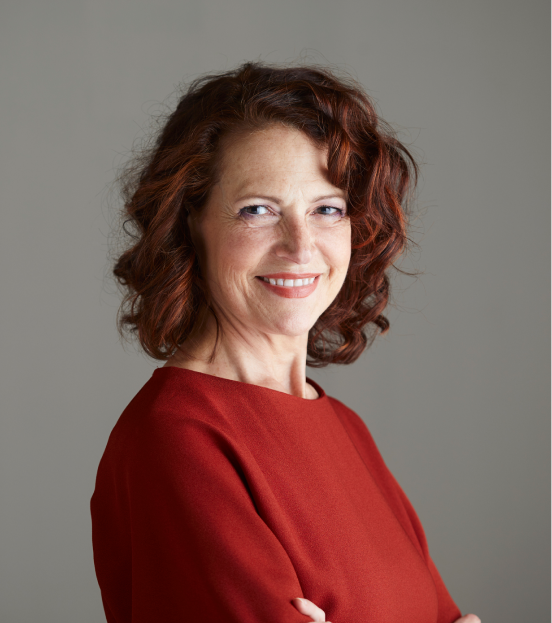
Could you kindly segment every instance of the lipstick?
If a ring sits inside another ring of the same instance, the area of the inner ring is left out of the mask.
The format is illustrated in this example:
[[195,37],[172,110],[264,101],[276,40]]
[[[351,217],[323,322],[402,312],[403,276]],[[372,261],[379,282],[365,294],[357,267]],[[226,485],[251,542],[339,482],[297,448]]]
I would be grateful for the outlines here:
[[268,290],[279,296],[286,298],[305,298],[311,294],[316,289],[319,279],[320,273],[276,273],[256,277]]

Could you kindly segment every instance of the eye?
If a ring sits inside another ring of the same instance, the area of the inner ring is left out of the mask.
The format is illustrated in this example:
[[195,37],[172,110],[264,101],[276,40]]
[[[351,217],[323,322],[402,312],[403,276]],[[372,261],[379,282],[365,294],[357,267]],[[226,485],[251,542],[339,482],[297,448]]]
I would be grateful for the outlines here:
[[344,210],[342,209],[331,206],[319,206],[317,209],[322,215],[327,216],[344,215]]
[[263,216],[269,213],[268,207],[261,205],[252,205],[244,207],[240,211],[240,215],[251,216]]

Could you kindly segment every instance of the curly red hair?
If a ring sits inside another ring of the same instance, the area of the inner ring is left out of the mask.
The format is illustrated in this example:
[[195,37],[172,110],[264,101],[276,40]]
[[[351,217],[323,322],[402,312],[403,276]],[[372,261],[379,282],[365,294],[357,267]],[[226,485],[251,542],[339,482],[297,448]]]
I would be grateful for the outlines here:
[[[132,241],[116,260],[113,272],[125,295],[118,316],[119,331],[134,334],[147,354],[158,360],[168,359],[193,330],[202,313],[209,304],[187,222],[188,212],[201,210],[216,179],[221,139],[246,128],[254,129],[278,122],[301,130],[318,145],[327,149],[329,181],[346,192],[352,231],[352,255],[346,279],[338,295],[309,332],[307,365],[319,367],[332,363],[353,363],[379,332],[385,333],[390,325],[383,312],[389,300],[390,282],[386,272],[407,244],[407,201],[417,180],[418,167],[413,157],[376,113],[374,105],[360,86],[352,80],[340,78],[327,69],[316,67],[287,67],[247,62],[235,70],[194,80],[157,136],[154,146],[123,174],[124,228]],[[131,223],[134,233],[126,228]]]

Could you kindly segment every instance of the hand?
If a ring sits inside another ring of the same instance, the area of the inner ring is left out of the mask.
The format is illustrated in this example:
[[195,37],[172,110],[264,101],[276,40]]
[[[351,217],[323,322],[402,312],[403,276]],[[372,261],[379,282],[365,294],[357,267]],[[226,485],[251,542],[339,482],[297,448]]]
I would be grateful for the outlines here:
[[[301,613],[311,617],[314,622],[321,623],[331,623],[326,621],[325,620],[325,613],[312,602],[304,598],[293,598],[292,603]],[[481,623],[481,620],[475,614],[468,614],[453,622],[456,623]]]
[[[332,623],[325,620],[325,615],[324,611],[319,608],[312,602],[307,599],[303,598],[293,598],[292,603],[299,611],[301,613],[310,617],[314,621],[318,623]],[[459,623],[478,623],[475,621],[473,622],[468,620],[467,622],[462,621]]]

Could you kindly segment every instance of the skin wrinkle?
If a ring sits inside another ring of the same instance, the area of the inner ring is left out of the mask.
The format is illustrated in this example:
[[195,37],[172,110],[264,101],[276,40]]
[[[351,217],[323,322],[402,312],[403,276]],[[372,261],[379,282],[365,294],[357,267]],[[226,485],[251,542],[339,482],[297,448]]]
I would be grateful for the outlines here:
[[[267,387],[302,397],[317,398],[316,392],[306,381],[306,355],[308,332],[338,293],[345,279],[351,252],[351,229],[348,217],[338,212],[327,214],[318,210],[323,205],[343,210],[347,207],[343,191],[333,186],[327,179],[327,153],[298,130],[277,126],[268,129],[238,137],[226,143],[220,162],[220,177],[200,215],[190,220],[190,227],[201,248],[200,262],[222,331],[222,336],[212,364],[207,363],[213,345],[216,329],[213,317],[207,319],[203,333],[184,343],[181,348],[189,357],[176,355],[166,363]],[[282,298],[268,290],[256,277],[277,272],[320,273],[317,289],[306,298]],[[245,215],[240,211],[251,205],[268,206],[267,215]],[[266,201],[267,195],[279,201]]]

